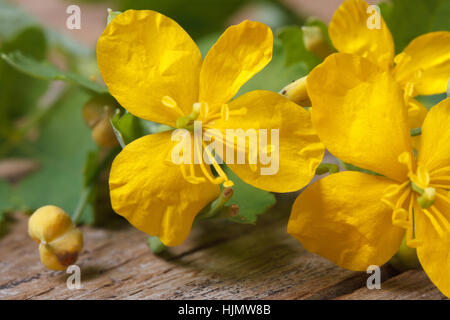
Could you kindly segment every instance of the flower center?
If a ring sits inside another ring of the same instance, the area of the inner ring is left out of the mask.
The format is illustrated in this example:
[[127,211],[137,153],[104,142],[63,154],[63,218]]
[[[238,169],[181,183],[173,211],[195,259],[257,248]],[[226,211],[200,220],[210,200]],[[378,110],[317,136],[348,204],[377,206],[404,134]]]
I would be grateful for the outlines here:
[[[393,209],[392,221],[394,225],[401,227],[407,230],[407,238],[406,236],[407,245],[411,247],[417,247],[422,242],[416,236],[415,212],[420,212],[424,214],[438,234],[443,237],[450,232],[450,224],[446,216],[433,205],[437,198],[450,204],[450,199],[448,196],[449,185],[439,185],[434,183],[436,173],[450,172],[450,167],[435,171],[429,172],[423,167],[419,165],[414,173],[413,168],[413,160],[410,153],[406,152],[399,155],[399,162],[407,166],[409,179],[403,183],[390,185],[385,191],[382,201]],[[419,209],[413,203],[417,202]]]
[[[208,104],[205,102],[197,102],[193,104],[193,108],[191,114],[185,115],[174,99],[166,95],[162,100],[163,105],[167,107],[175,110],[181,115],[176,122],[176,127],[179,129],[185,129],[191,132],[190,133],[182,137],[182,143],[186,144],[192,156],[192,150],[195,154],[194,157],[198,159],[198,165],[204,177],[198,176],[196,174],[195,166],[191,156],[184,157],[184,150],[180,156],[183,160],[180,164],[180,169],[184,179],[190,183],[195,184],[203,183],[207,180],[214,184],[223,184],[224,187],[232,187],[234,184],[227,176],[218,163],[215,157],[209,148],[205,144],[201,135],[199,140],[194,136],[193,144],[191,143],[192,133],[195,128],[195,121],[198,119],[206,119],[208,116]],[[214,168],[218,175],[218,177],[214,177],[203,160],[203,154],[202,149],[204,149],[208,161]],[[170,151],[166,158],[169,163],[173,164],[172,155],[172,149]],[[189,172],[186,167],[186,166],[189,166]],[[185,141],[184,139],[188,139],[190,141]],[[203,131],[199,134],[203,135]]]

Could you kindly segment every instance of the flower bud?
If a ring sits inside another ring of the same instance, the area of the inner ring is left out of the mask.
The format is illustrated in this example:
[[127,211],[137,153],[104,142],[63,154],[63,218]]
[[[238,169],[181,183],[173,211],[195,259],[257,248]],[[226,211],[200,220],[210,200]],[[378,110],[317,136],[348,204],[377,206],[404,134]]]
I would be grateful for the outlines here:
[[92,136],[94,140],[98,146],[105,147],[109,148],[118,145],[118,141],[115,134],[110,121],[111,117],[111,112],[109,107],[105,107],[104,117],[95,125],[92,131]]
[[39,243],[39,251],[42,264],[48,268],[54,270],[64,270],[76,261],[83,247],[83,237],[81,232],[75,225],[68,214],[59,207],[49,205],[40,208],[33,213],[28,222],[28,232],[31,238]]
[[110,120],[112,116],[112,110],[118,106],[117,102],[111,96],[104,94],[93,97],[83,106],[83,118],[85,122],[92,130],[92,136],[97,145],[104,147],[113,147],[119,144],[118,142],[111,124]]
[[330,46],[326,40],[324,35],[322,31],[319,27],[315,26],[302,26],[303,35],[303,39],[306,49],[314,54],[321,59],[324,59],[334,51]]
[[308,95],[306,86],[306,82],[307,76],[306,76],[294,81],[283,88],[280,93],[288,99],[294,102],[303,107],[306,107],[311,106],[311,102]]

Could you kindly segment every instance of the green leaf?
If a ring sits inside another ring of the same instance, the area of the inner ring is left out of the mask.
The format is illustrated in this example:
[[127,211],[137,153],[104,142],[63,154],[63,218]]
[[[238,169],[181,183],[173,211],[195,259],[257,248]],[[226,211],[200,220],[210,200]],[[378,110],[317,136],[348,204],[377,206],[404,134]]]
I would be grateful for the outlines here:
[[[35,79],[18,71],[9,65],[4,61],[0,59],[0,137],[4,138],[12,131],[15,122],[37,106],[39,98],[44,94],[48,87],[48,82]],[[1,50],[4,54],[14,51],[19,50],[38,60],[42,59],[46,56],[47,48],[44,31],[40,28],[33,26],[24,29],[13,37],[2,43]]]
[[253,224],[256,223],[258,216],[264,213],[277,202],[273,193],[258,189],[244,182],[226,166],[224,166],[224,170],[227,175],[234,183],[233,189],[234,191],[232,198],[225,204],[228,205],[237,204],[239,207],[239,212],[237,217],[231,217],[229,218],[232,222]]
[[30,76],[47,80],[59,80],[69,82],[96,93],[108,93],[107,88],[80,75],[70,72],[62,71],[53,65],[47,62],[40,62],[28,56],[23,55],[21,52],[16,51],[8,54],[2,54],[2,59],[18,70]]
[[284,48],[286,63],[286,67],[298,63],[303,63],[305,66],[308,72],[314,68],[319,62],[320,64],[320,59],[306,49],[303,39],[303,32],[301,28],[297,26],[289,26],[291,27],[286,27],[279,30],[277,35],[281,42]]
[[127,112],[123,116],[120,109],[117,109],[116,113],[111,120],[111,124],[115,134],[122,148],[124,148],[127,144],[144,135],[144,132],[141,123],[138,118]]
[[45,205],[52,204],[60,207],[70,213],[74,211],[79,199],[84,184],[82,172],[87,153],[96,147],[91,137],[91,133],[82,119],[81,107],[90,98],[87,93],[73,87],[59,99],[53,107],[51,112],[46,119],[39,134],[39,139],[30,146],[26,155],[40,163],[40,169],[21,180],[14,190],[16,197],[24,205],[31,209],[35,209]]
[[411,40],[422,34],[434,31],[446,30],[450,30],[450,19],[448,18],[450,13],[450,1],[446,0],[392,0],[391,3],[384,3],[380,4],[381,12],[393,36],[397,53],[401,52]]
[[99,160],[99,150],[95,150],[97,151],[89,151],[87,154],[83,170],[83,186],[86,187],[92,183],[95,178],[97,171]]

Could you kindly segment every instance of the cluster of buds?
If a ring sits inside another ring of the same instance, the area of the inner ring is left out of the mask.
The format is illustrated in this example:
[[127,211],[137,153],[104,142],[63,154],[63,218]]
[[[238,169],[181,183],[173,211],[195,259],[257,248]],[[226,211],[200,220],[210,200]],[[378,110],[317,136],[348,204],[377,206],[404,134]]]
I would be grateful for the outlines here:
[[67,267],[75,263],[83,247],[83,235],[73,222],[68,214],[59,207],[50,205],[39,208],[30,218],[28,225],[28,232],[31,238],[36,241],[39,245],[40,258],[43,265],[52,270],[66,270]]

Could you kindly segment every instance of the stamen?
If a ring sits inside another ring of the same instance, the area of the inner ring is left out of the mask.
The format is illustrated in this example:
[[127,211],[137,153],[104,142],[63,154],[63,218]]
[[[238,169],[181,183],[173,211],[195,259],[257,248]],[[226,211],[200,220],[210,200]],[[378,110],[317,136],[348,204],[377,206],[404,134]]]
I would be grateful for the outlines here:
[[444,236],[444,232],[443,230],[433,215],[426,209],[422,209],[422,210],[425,214],[438,234],[441,238]]
[[219,178],[221,178],[221,183],[223,182],[224,187],[231,187],[235,184],[230,180],[229,180],[227,176],[220,166],[217,162],[214,156],[211,152],[207,147],[204,142],[202,142],[203,146],[208,157],[214,168],[217,172],[219,174]]
[[321,152],[322,151],[324,147],[322,143],[320,142],[316,142],[318,143],[311,143],[301,149],[302,150],[297,151],[297,154],[302,157],[304,157],[311,153]]
[[414,83],[412,82],[407,82],[405,86],[404,93],[404,100],[407,105],[411,96],[412,97],[414,94]]
[[446,195],[441,194],[439,191],[437,193],[436,191],[436,196],[442,200],[448,203],[449,205],[450,203],[450,192]]
[[230,115],[242,116],[247,114],[247,108],[243,107],[237,110],[234,110],[229,112]]
[[229,108],[227,104],[223,104],[221,108],[221,116],[222,120],[227,121],[229,118]]
[[410,153],[408,152],[403,152],[403,153],[399,155],[398,160],[401,163],[406,165],[408,169],[409,172],[411,172],[413,171],[412,158]]
[[431,209],[435,215],[441,222],[446,232],[449,233],[450,231],[450,224],[448,220],[445,217],[436,207],[437,206],[432,206]]
[[406,241],[408,246],[412,248],[416,248],[422,244],[422,240],[416,239],[416,231],[415,218],[415,214],[413,206],[414,201],[414,197],[410,197],[410,201],[408,210],[409,214],[409,220],[411,224],[411,225],[407,230],[407,237]]
[[392,209],[394,210],[400,206],[396,205],[399,203],[398,202],[397,200],[395,204],[390,198],[394,198],[395,196],[401,192],[409,185],[409,181],[406,181],[400,185],[396,184],[389,185],[384,191],[381,201],[387,205]]
[[214,184],[220,184],[224,182],[226,180],[222,178],[224,177],[218,176],[220,177],[213,177],[207,169],[203,161],[202,155],[201,152],[201,148],[195,148],[197,151],[197,156],[199,160],[200,158],[200,165],[199,163],[202,172],[209,181]]
[[175,111],[181,116],[185,116],[184,112],[182,111],[175,100],[169,96],[164,96],[161,101],[163,105]]
[[169,96],[165,96],[162,98],[162,102],[166,107],[174,109],[178,107],[178,106],[175,100]]
[[449,167],[445,167],[434,170],[430,172],[430,176],[433,177],[440,174],[450,174],[450,165]]

